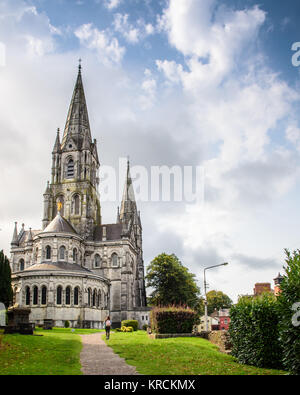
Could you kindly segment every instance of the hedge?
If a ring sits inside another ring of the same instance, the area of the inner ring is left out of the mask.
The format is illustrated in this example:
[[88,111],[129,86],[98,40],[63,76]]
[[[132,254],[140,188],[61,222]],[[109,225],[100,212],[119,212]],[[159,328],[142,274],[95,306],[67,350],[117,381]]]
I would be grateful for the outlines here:
[[138,321],[136,320],[125,320],[121,322],[121,327],[125,326],[126,327],[132,327],[134,331],[137,331],[138,329]]
[[278,303],[280,316],[279,325],[279,331],[280,341],[282,345],[283,365],[291,374],[300,375],[300,251],[298,250],[293,252],[292,255],[287,249],[286,252],[287,257],[286,259],[285,276],[280,286],[281,292],[278,298]]
[[169,306],[171,307],[154,307],[151,311],[150,315],[151,319],[151,327],[152,331],[159,334],[186,333],[192,333],[193,327],[197,321],[198,315],[195,311],[189,308],[181,307]]
[[231,308],[230,313],[231,320],[229,330],[232,346],[232,355],[236,357],[239,363],[268,368],[282,368],[282,349],[279,340],[279,330],[278,326],[279,320],[279,316],[278,303],[276,297],[272,294],[266,293],[256,297],[241,297],[236,305]]

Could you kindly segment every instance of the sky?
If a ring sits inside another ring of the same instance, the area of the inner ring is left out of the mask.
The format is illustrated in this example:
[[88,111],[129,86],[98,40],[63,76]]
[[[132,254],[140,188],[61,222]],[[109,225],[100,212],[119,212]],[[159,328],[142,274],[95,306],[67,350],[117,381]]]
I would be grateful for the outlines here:
[[[145,267],[160,253],[175,253],[195,276],[203,293],[203,271],[205,267],[226,262],[230,264],[207,272],[209,288],[223,291],[236,302],[238,295],[252,293],[255,282],[271,282],[283,270],[286,248],[293,250],[300,247],[300,215],[299,204],[300,182],[300,66],[291,60],[298,57],[292,45],[300,40],[300,3],[293,1],[209,0],[0,0],[0,246],[8,256],[15,220],[20,225],[24,222],[26,228],[40,229],[43,209],[43,195],[51,170],[51,154],[58,127],[63,129],[77,74],[78,58],[82,59],[82,73],[93,138],[97,139],[100,162],[104,166],[118,167],[119,159],[130,156],[131,166],[201,167],[204,172],[204,202],[172,201],[138,201],[143,227],[143,243]],[[104,223],[114,223],[120,196],[114,202],[102,202],[102,218]]]

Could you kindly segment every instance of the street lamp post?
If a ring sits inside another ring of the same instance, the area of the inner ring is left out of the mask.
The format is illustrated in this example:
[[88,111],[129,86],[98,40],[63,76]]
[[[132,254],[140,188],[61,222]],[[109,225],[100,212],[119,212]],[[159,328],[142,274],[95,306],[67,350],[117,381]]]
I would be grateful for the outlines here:
[[209,266],[211,267],[206,267],[204,270],[204,283],[205,301],[205,329],[207,333],[208,331],[208,319],[207,302],[207,289],[206,274],[206,270],[221,266],[225,266],[229,264],[226,262],[218,265]]

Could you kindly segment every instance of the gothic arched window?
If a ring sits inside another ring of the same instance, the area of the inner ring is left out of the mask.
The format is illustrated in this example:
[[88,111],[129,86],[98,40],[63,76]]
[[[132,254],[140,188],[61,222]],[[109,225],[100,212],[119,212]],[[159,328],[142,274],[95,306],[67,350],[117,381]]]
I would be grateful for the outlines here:
[[65,303],[66,305],[70,305],[71,303],[71,288],[68,286],[66,289],[66,294]]
[[76,305],[76,307],[79,303],[79,289],[77,286],[74,290],[74,305]]
[[97,253],[95,256],[95,267],[98,268],[101,266],[101,259],[99,255]]
[[97,293],[96,289],[93,291],[93,296],[92,305],[93,307],[97,307],[96,306]]
[[51,247],[50,246],[46,246],[46,252],[45,256],[46,254],[46,259],[49,260],[51,259]]
[[91,290],[89,287],[88,292],[88,306],[91,306]]
[[73,261],[76,262],[77,262],[78,257],[78,253],[76,248],[74,248],[73,251]]
[[76,215],[80,215],[80,199],[79,195],[75,195],[73,198],[73,202],[71,203],[73,203],[72,208],[73,206],[73,213]]
[[57,292],[56,303],[57,305],[61,305],[62,303],[62,287],[60,286],[57,287]]
[[41,303],[42,305],[46,305],[47,303],[47,290],[46,286],[43,286],[42,289]]
[[112,262],[112,266],[115,267],[119,266],[118,265],[118,255],[115,253],[113,253],[111,258]]
[[101,292],[99,289],[98,294],[97,307],[99,308],[101,305]]
[[25,300],[26,305],[30,305],[30,289],[27,285],[26,289],[25,294],[26,292],[26,302]]
[[65,260],[66,258],[66,250],[65,246],[61,246],[59,249],[59,259],[61,260]]
[[74,162],[72,158],[70,158],[67,164],[67,171],[66,178],[74,178],[75,173],[74,172]]
[[33,305],[37,305],[38,303],[38,288],[36,285],[33,289]]
[[23,271],[25,267],[25,264],[24,259],[22,259],[19,261],[19,265],[20,271]]

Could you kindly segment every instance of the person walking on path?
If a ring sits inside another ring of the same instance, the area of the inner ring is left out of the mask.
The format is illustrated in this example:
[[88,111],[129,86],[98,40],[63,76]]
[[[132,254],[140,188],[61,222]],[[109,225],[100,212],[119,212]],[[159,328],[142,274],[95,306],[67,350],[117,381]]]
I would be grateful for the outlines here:
[[110,334],[111,325],[110,316],[108,316],[105,321],[106,338],[108,340],[109,340]]

